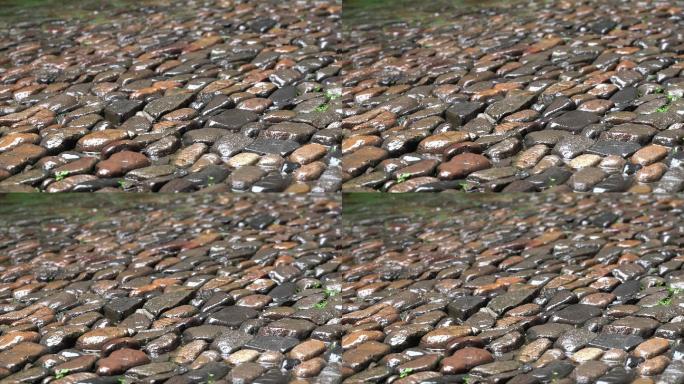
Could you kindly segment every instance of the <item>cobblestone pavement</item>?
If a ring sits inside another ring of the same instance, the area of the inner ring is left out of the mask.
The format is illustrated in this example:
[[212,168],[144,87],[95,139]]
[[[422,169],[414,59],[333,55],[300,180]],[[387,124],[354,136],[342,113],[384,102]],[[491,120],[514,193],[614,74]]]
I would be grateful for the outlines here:
[[217,0],[141,7],[94,14],[95,20],[48,20],[14,23],[0,29],[0,189],[6,191],[46,191],[50,192],[112,190],[180,192],[197,190],[271,192],[328,192],[340,189],[339,150],[341,133],[334,123],[340,121],[341,93],[337,75],[343,65],[338,56],[341,42],[340,13],[342,4],[334,1],[288,1],[270,0],[248,1]]
[[344,139],[342,145],[343,189],[350,192],[379,190],[394,192],[452,190],[510,192],[520,191],[675,192],[684,190],[683,145],[684,102],[682,18],[684,14],[681,1],[551,1],[518,1],[509,5],[488,7],[476,12],[444,11],[430,23],[387,23],[383,25],[358,25],[347,33],[345,41],[349,46],[348,64],[342,69],[343,100],[354,100],[354,114],[342,120]]
[[354,324],[342,338],[341,366],[348,382],[437,383],[604,383],[681,383],[684,379],[684,345],[681,341],[684,328],[684,274],[681,269],[684,228],[677,222],[684,209],[682,198],[595,195],[587,197],[576,194],[517,195],[496,199],[490,193],[486,199],[440,198],[426,204],[423,197],[402,198],[370,212],[366,204],[352,204],[345,196],[343,217],[353,244],[340,297],[364,303],[339,317],[342,323]]
[[684,190],[682,145],[684,117],[682,76],[681,2],[585,1],[516,1],[504,6],[495,4],[476,11],[444,13],[434,22],[355,25],[342,34],[341,3],[333,1],[249,2],[214,1],[185,7],[151,6],[125,12],[113,12],[96,23],[49,21],[17,24],[0,31],[0,189],[8,191],[192,191],[196,190],[317,192],[378,190],[394,192],[455,190],[478,191],[678,192]]
[[335,324],[336,307],[346,301],[336,296],[344,279],[336,271],[348,258],[340,248],[340,199],[314,196],[283,199],[276,195],[195,195],[163,200],[146,200],[133,204],[120,201],[95,211],[73,202],[82,198],[72,195],[72,214],[36,214],[35,207],[13,211],[30,219],[7,221],[4,215],[0,227],[0,383],[104,384],[109,383],[288,383],[290,378],[316,376],[334,356],[330,351],[339,351],[339,339],[349,325]]
[[684,199],[647,195],[586,197],[578,194],[510,195],[473,195],[469,198],[442,195],[394,200],[389,197],[369,208],[338,199],[313,196],[289,197],[253,195],[193,195],[123,206],[120,201],[105,209],[81,209],[74,203],[73,213],[46,216],[19,210],[15,214],[29,218],[0,224],[0,383],[159,383],[178,384],[201,383],[420,383],[669,384],[684,381],[684,275],[681,270],[684,229],[676,223],[684,208]]

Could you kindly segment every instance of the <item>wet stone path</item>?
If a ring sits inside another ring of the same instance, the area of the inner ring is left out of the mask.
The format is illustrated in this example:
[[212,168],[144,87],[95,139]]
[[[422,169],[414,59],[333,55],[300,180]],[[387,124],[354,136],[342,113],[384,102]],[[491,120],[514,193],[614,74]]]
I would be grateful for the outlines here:
[[18,383],[95,384],[148,383],[191,384],[255,383],[260,384],[396,383],[669,384],[684,381],[684,274],[681,270],[684,229],[675,223],[684,210],[684,200],[645,195],[619,199],[550,194],[461,201],[423,207],[407,200],[389,214],[375,211],[364,219],[342,211],[340,199],[311,196],[283,199],[276,195],[191,195],[160,203],[141,202],[136,205],[54,217],[39,216],[0,225],[0,384]]
[[684,130],[683,25],[684,10],[682,1],[512,1],[510,5],[488,7],[476,12],[443,12],[430,22],[359,25],[347,31],[348,59],[340,74],[344,85],[342,100],[352,101],[354,106],[340,123],[345,135],[342,144],[343,190],[400,192],[454,190],[520,192],[545,190],[587,192],[678,192],[684,190],[683,147]]
[[50,218],[42,215],[0,224],[0,383],[108,384],[155,383],[180,384],[203,383],[286,383],[317,376],[340,376],[332,364],[341,354],[340,339],[353,325],[334,319],[340,314],[355,311],[357,304],[337,293],[345,286],[344,265],[349,263],[348,252],[342,252],[339,219],[340,199],[314,196],[282,199],[278,195],[188,195],[165,203],[144,201],[130,206],[82,212]]
[[353,210],[345,197],[343,216],[353,243],[342,279],[339,323],[346,326],[341,339],[338,362],[346,383],[376,382],[411,383],[483,383],[534,384],[538,383],[667,384],[684,382],[684,345],[681,341],[684,330],[684,274],[681,269],[684,228],[676,224],[684,209],[684,200],[667,198],[583,197],[577,194],[519,195],[513,199],[493,199],[447,204],[414,210],[421,200],[399,200],[390,214],[377,212],[354,220],[347,210]]
[[98,14],[95,20],[52,20],[12,23],[0,30],[0,191],[139,191],[185,192],[197,190],[271,192],[329,192],[341,189],[339,150],[341,142],[341,88],[338,74],[344,63],[340,61],[341,28],[340,23],[341,4],[334,1],[291,1],[265,0],[242,2],[217,0],[185,3],[181,8],[175,3]]

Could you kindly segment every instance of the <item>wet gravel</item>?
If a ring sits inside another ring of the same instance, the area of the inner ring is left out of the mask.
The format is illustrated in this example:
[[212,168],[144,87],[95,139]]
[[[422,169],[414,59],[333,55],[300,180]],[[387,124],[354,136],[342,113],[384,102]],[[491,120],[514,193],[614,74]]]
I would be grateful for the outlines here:
[[0,189],[4,191],[136,191],[189,192],[194,190],[272,192],[328,192],[340,189],[339,147],[342,131],[334,124],[340,120],[339,84],[341,31],[340,24],[341,3],[333,1],[260,1],[238,2],[216,0],[137,7],[93,14],[93,19],[49,20],[11,23],[0,29]]
[[213,195],[178,196],[162,201],[142,201],[132,205],[82,210],[74,203],[74,214],[38,215],[15,210],[26,219],[1,223],[0,235],[0,383],[307,383],[641,383],[676,383],[684,380],[682,335],[684,331],[684,275],[681,270],[684,229],[677,222],[684,209],[683,199],[649,195],[476,195],[482,198],[410,198],[363,206],[331,197],[309,196],[283,198],[277,195]]
[[343,190],[404,192],[456,190],[505,192],[550,191],[671,193],[684,190],[683,158],[684,86],[682,80],[682,1],[666,2],[602,1],[525,1],[468,12],[445,12],[420,23],[393,23],[359,25],[347,30],[348,62],[342,70],[343,100],[354,101],[354,106],[340,124],[345,131],[342,146]]
[[351,324],[342,339],[341,371],[348,382],[441,383],[678,383],[684,380],[682,333],[684,329],[684,275],[681,270],[684,229],[677,223],[684,207],[682,198],[597,195],[586,197],[576,194],[509,195],[498,198],[490,194],[482,198],[426,199],[415,197],[397,200],[378,209],[369,209],[345,195],[343,215],[346,234],[351,240],[350,262],[345,267],[341,298],[357,304],[355,311],[341,308],[340,323]]
[[335,325],[336,303],[342,305],[342,298],[335,296],[342,281],[336,270],[345,264],[339,221],[341,207],[339,198],[310,196],[284,199],[276,195],[195,195],[163,200],[119,201],[111,207],[84,210],[76,201],[82,197],[72,195],[72,214],[36,213],[36,207],[13,211],[24,220],[1,218],[0,232],[0,383],[79,383],[83,384],[126,383],[285,383],[318,375],[335,356],[331,351],[339,351],[339,340],[347,326]]
[[583,1],[519,1],[441,13],[429,21],[373,24],[351,23],[343,34],[342,4],[334,1],[234,2],[191,2],[185,9],[161,4],[99,15],[97,23],[82,20],[17,23],[0,31],[0,189],[7,191],[147,191],[182,192],[206,189],[211,191],[294,192],[372,191],[402,192],[455,190],[508,192],[543,191],[675,193],[684,190],[684,174],[681,170],[684,111],[682,76],[681,2]]

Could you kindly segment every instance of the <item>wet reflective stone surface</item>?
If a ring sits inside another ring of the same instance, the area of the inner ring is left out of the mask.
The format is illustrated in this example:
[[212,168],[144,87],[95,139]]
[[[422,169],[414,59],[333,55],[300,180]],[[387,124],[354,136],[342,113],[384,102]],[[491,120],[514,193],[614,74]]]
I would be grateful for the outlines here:
[[96,194],[91,205],[78,203],[81,195],[67,194],[52,208],[49,200],[17,207],[16,196],[0,195],[3,203],[0,235],[0,382],[109,383],[277,383],[317,376],[338,358],[340,340],[351,326],[340,324],[338,317],[350,306],[340,293],[344,280],[336,270],[348,262],[340,222],[341,198],[316,196],[284,198],[278,195],[233,194],[154,198],[147,194],[129,199],[120,196],[113,201]]
[[67,19],[42,18],[0,25],[0,191],[95,191],[178,192],[182,191],[331,192],[340,190],[339,148],[341,141],[339,122],[344,115],[339,72],[344,63],[340,20],[341,4],[334,1],[260,1],[238,2],[220,0],[180,5],[175,2],[146,3],[124,8],[104,7],[90,17]]
[[340,317],[357,328],[342,337],[342,347],[357,353],[340,362],[345,382],[357,382],[360,378],[382,376],[381,382],[412,383],[669,383],[684,380],[684,373],[679,364],[684,315],[681,259],[684,229],[677,223],[684,207],[682,198],[609,194],[585,196],[570,194],[476,194],[402,195],[350,194],[343,197],[345,236],[352,238],[352,262],[346,270],[341,295],[364,302]]
[[[524,192],[543,191],[672,193],[684,190],[684,181],[680,166],[682,143],[682,55],[680,36],[683,13],[681,2],[585,1],[500,1],[473,8],[471,2],[445,1],[405,4],[397,8],[397,17],[388,16],[383,20],[354,7],[344,25],[349,59],[339,73],[343,84],[342,99],[354,103],[342,121],[342,189],[349,192],[362,191],[414,192],[450,190],[500,192]],[[414,8],[417,16],[405,15]]]

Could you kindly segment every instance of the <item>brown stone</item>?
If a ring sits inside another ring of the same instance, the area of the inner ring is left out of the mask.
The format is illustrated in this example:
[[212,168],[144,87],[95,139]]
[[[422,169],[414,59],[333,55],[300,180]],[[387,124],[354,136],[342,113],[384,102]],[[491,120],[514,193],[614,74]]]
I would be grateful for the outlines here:
[[312,339],[303,342],[295,347],[289,352],[289,357],[302,361],[308,360],[323,353],[326,349],[325,343],[319,340]]
[[294,368],[293,373],[297,377],[313,377],[317,376],[320,372],[326,365],[326,363],[324,359],[320,357],[317,357],[303,362]]
[[438,328],[424,335],[421,339],[420,345],[425,348],[436,349],[443,349],[446,347],[450,340],[461,337],[472,335],[472,329],[468,326],[451,326]]
[[116,327],[105,327],[103,328],[95,329],[80,336],[76,342],[76,348],[86,350],[99,350],[104,344],[113,339],[120,338],[128,336],[128,332],[125,329]]
[[663,372],[667,367],[670,363],[670,358],[664,355],[660,355],[645,361],[638,366],[637,369],[640,374],[646,376],[652,376],[657,375]]
[[423,153],[429,153],[440,154],[448,147],[454,144],[471,140],[471,135],[470,133],[455,131],[451,131],[427,137],[420,142],[418,146],[418,152]]
[[0,352],[0,369],[6,369],[13,372],[17,371],[27,363],[31,362],[47,352],[47,347],[40,344],[29,342],[22,342],[7,350]]
[[123,152],[118,152],[112,155],[109,159],[102,161],[96,165],[97,171],[97,175],[100,177],[114,177],[121,176],[132,170],[148,166],[151,164],[150,160],[144,155],[138,152],[122,151]]
[[382,331],[357,331],[344,336],[341,340],[341,344],[342,348],[347,349],[353,348],[368,341],[380,341],[384,339],[385,335]]
[[638,164],[646,166],[654,163],[665,158],[668,152],[668,148],[660,145],[653,144],[644,147],[635,152],[632,157],[631,160],[632,163]]
[[109,143],[120,140],[127,139],[128,135],[124,130],[109,129],[108,130],[98,131],[90,133],[79,139],[76,145],[76,150],[87,152],[98,152]]
[[5,152],[10,150],[20,145],[25,144],[38,144],[40,141],[40,136],[36,134],[32,133],[14,133],[6,135],[0,138],[0,152]]
[[382,140],[380,137],[373,135],[357,135],[345,139],[342,141],[341,148],[343,154],[351,153],[365,146],[373,146],[378,147],[382,144]]
[[22,144],[9,151],[0,154],[0,168],[11,173],[17,173],[23,167],[36,161],[42,157],[47,153],[47,150],[43,147],[31,144]]
[[99,375],[108,376],[120,374],[133,367],[141,365],[147,364],[151,361],[146,354],[139,350],[124,348],[126,349],[120,349],[113,352],[106,358],[102,359],[97,362],[97,372]]
[[386,150],[380,148],[369,146],[364,146],[356,151],[342,157],[342,170],[354,176],[361,174],[364,170],[370,166],[374,166],[389,155]]
[[645,359],[649,359],[655,356],[659,355],[663,353],[669,349],[669,343],[667,339],[660,338],[658,337],[654,337],[643,342],[637,346],[633,352],[635,356],[644,358]]
[[440,179],[456,179],[463,178],[472,173],[482,170],[487,169],[491,167],[491,162],[485,157],[479,154],[467,153],[463,153],[453,157],[450,161],[441,164],[438,168],[438,174]]
[[325,171],[326,167],[325,163],[317,161],[303,165],[295,171],[293,175],[295,180],[302,182],[315,180],[319,178],[321,174]]
[[636,174],[636,179],[638,182],[647,183],[655,182],[661,179],[663,175],[667,170],[667,166],[662,163],[659,162],[645,166],[639,170]]
[[390,346],[376,341],[369,341],[358,346],[343,353],[342,358],[342,364],[351,368],[356,371],[362,368],[370,362],[379,360],[383,356],[390,352]]
[[20,343],[25,342],[37,342],[40,340],[40,336],[37,332],[27,331],[17,331],[13,332],[10,332],[1,336],[0,337],[0,351],[4,351],[9,349]]
[[441,367],[440,371],[445,374],[453,374],[464,373],[477,366],[490,363],[494,361],[492,354],[484,349],[468,347],[466,347],[457,351],[451,356],[444,359],[440,362]]
[[311,143],[303,146],[297,149],[290,155],[289,159],[294,162],[302,165],[310,163],[323,157],[327,152],[327,148],[323,145],[315,143]]

